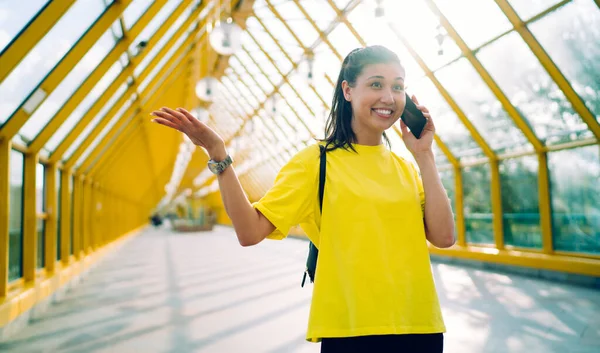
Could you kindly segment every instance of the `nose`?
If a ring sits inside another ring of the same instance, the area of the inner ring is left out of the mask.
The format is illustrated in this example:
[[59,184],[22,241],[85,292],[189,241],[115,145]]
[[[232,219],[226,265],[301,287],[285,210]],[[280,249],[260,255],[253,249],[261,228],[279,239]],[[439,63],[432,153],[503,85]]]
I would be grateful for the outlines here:
[[387,89],[383,89],[385,90],[382,90],[382,94],[380,98],[380,101],[385,104],[388,105],[393,105],[395,102],[394,96],[392,91]]

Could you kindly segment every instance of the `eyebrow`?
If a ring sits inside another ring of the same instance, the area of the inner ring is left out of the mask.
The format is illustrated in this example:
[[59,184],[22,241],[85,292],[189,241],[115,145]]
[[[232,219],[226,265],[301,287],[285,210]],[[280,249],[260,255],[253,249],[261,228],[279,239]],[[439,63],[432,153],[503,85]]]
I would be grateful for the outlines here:
[[[377,76],[372,76],[368,78],[368,80],[376,78],[377,79],[384,79],[384,77],[379,75],[375,75]],[[403,82],[404,78],[399,76],[400,77],[396,77],[395,80],[402,80]]]

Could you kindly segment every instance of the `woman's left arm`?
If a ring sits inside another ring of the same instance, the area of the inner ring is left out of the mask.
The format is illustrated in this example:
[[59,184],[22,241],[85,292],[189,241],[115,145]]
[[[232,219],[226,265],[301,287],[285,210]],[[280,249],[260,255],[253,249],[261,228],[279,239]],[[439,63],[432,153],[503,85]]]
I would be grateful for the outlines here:
[[427,240],[435,246],[439,248],[446,248],[452,246],[455,242],[455,227],[453,214],[447,194],[440,179],[436,165],[433,152],[431,150],[428,152],[421,153],[414,156],[419,167],[425,195],[425,201],[424,220]]
[[427,108],[419,104],[415,96],[412,96],[412,99],[428,120],[418,140],[408,129],[404,122],[400,121],[402,136],[404,142],[413,155],[419,167],[425,195],[425,201],[424,220],[427,240],[435,246],[439,248],[446,248],[452,246],[455,242],[455,231],[454,218],[449,200],[438,173],[432,148],[435,132],[435,126]]

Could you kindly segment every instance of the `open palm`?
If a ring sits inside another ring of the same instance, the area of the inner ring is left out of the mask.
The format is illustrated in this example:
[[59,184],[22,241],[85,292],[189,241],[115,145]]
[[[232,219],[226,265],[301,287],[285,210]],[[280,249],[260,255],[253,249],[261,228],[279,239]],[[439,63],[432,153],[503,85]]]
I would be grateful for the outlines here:
[[205,148],[209,151],[216,149],[223,145],[224,143],[223,139],[213,130],[205,124],[196,119],[190,112],[182,108],[178,108],[175,110],[164,107],[159,110],[155,111],[150,114],[156,117],[152,121],[157,123],[174,129],[187,135],[194,144]]

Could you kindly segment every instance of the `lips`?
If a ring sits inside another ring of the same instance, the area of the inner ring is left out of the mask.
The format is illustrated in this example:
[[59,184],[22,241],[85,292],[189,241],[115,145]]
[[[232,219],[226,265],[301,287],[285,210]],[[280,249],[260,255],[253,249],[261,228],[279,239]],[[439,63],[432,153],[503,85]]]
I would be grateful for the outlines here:
[[393,110],[389,109],[379,108],[375,108],[371,110],[374,112],[379,116],[383,118],[388,118],[392,116],[393,112]]

